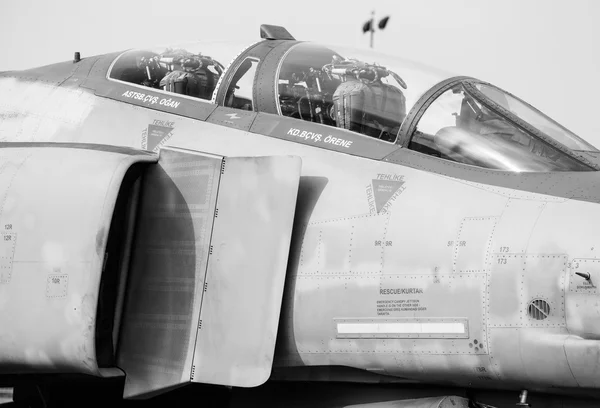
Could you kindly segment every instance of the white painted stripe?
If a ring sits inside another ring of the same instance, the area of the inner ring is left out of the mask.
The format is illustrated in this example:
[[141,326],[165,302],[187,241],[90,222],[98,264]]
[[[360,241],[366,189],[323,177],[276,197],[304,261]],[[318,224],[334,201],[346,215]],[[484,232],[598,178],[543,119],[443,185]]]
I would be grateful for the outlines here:
[[422,322],[406,323],[402,322],[388,323],[375,323],[371,322],[359,323],[340,323],[337,323],[338,334],[465,334],[465,324],[460,322]]

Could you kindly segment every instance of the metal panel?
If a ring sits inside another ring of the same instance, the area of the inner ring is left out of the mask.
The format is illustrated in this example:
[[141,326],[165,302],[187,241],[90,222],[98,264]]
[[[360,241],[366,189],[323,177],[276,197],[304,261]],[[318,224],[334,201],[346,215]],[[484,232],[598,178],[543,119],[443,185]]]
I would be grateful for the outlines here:
[[494,234],[493,245],[490,252],[499,254],[514,253],[525,253],[534,227],[540,215],[546,206],[545,202],[530,200],[525,200],[510,198],[507,201],[499,222],[495,225]]
[[207,122],[242,130],[249,130],[257,114],[257,113],[222,106],[216,108],[207,119]]
[[[600,259],[591,259],[577,258],[570,261],[568,290],[565,295],[565,313],[568,330],[572,334],[578,335],[587,338],[598,338],[598,317],[600,314],[600,305],[598,301],[598,285],[600,282]],[[575,273],[589,274],[589,280]]]
[[446,381],[451,381],[455,383],[467,382],[474,386],[490,387],[490,382],[498,379],[493,372],[491,364],[491,358],[487,355],[463,355],[465,354],[453,355],[451,352],[443,355],[435,355],[425,354],[419,355],[420,363],[423,375],[419,378],[427,382]]
[[596,388],[600,387],[600,366],[597,361],[600,361],[600,342],[597,340],[589,340],[574,336],[570,336],[565,340],[564,349],[571,370],[579,386],[582,387]]
[[491,270],[489,275],[490,282],[487,289],[489,298],[488,311],[489,327],[517,327],[521,326],[525,315],[523,306],[521,300],[522,293],[521,286],[521,277],[525,267],[525,255],[517,254],[493,254],[491,257]]
[[[557,327],[566,325],[565,314],[565,304],[564,297],[566,282],[566,276],[567,256],[558,254],[540,255],[531,254],[526,257],[524,273],[522,275],[522,286],[521,291],[523,311],[525,315],[524,322],[524,326],[535,327]],[[550,311],[548,316],[542,320],[537,320],[532,316],[527,315],[528,304],[534,299],[541,299],[547,302],[550,306]]]
[[130,150],[126,152],[103,151],[101,146],[45,146],[31,143],[30,147],[4,147],[0,152],[0,370],[11,374],[27,372],[43,373],[54,372],[100,375],[96,352],[96,324],[99,293],[107,240],[116,200],[125,174],[134,163],[156,161],[155,156],[137,155]]
[[126,398],[147,396],[190,381],[192,358],[201,303],[222,158],[201,153],[168,148],[163,148],[157,165],[148,170],[143,183],[140,212],[138,218],[139,227],[134,242],[132,261],[118,354],[118,364],[127,374],[124,394]]
[[155,110],[162,111],[203,121],[207,119],[217,106],[205,100],[157,90],[152,88],[125,82],[114,80],[109,80],[102,78],[86,80],[86,85],[94,89],[96,95],[138,106]]
[[[346,364],[362,368],[374,366],[381,356],[408,354],[487,354],[486,323],[483,309],[486,302],[487,275],[483,274],[407,275],[369,275],[363,276],[333,275],[309,275],[297,276],[294,304],[294,319],[293,326],[296,348],[307,365],[318,354],[327,355],[328,364]],[[399,336],[389,335],[383,340],[376,336],[337,336],[336,322],[349,322],[358,320],[364,322],[400,322],[404,321],[451,322],[465,322],[468,326],[468,336]],[[352,355],[349,359],[343,356],[346,352]]]
[[297,275],[353,275],[380,274],[382,269],[384,245],[375,245],[375,243],[385,241],[385,236],[390,217],[388,214],[349,217],[312,223],[307,226],[302,243],[300,262]]
[[[564,345],[567,338],[569,337],[564,328],[545,328],[541,329],[533,328],[524,328],[519,331],[519,338],[520,354],[523,364],[524,373],[528,376],[530,382],[541,384],[548,384],[555,387],[573,387],[578,386],[573,375],[573,365],[569,364]],[[500,354],[495,354],[498,359]]]
[[493,366],[494,372],[501,381],[511,381],[524,388],[531,384],[550,384],[554,387],[570,387],[577,386],[572,371],[575,365],[569,364],[564,346],[566,340],[569,336],[563,328],[490,328],[490,353],[493,359]]
[[193,382],[249,387],[263,383],[270,376],[280,312],[299,182],[301,162],[299,157],[282,157],[227,158],[219,189],[218,206],[218,215],[215,222],[205,290],[194,358]]
[[[599,293],[598,288],[598,283],[600,283],[600,259],[587,259],[577,258],[570,261],[569,276],[569,292],[572,293],[592,295],[596,295]],[[588,281],[583,277],[576,274],[577,273],[588,274],[590,279]]]
[[494,231],[498,217],[473,217],[463,219],[458,232],[454,247],[454,261],[453,266],[454,272],[484,272],[489,270],[489,254],[493,239]]
[[[597,176],[597,172],[563,172],[541,173],[519,173],[487,169],[445,160],[408,149],[397,149],[385,157],[385,161],[433,173],[441,174],[458,179],[463,183],[491,192],[508,197],[529,199],[544,202],[564,202],[567,198],[583,201],[598,202],[600,198],[600,182]],[[252,128],[259,124],[260,114]]]
[[319,124],[288,117],[283,117],[272,114],[258,113],[251,127],[250,132],[264,135],[339,152],[380,160],[395,151],[400,149],[399,145],[343,129]]
[[[565,302],[564,298],[567,260],[565,255],[541,255],[532,254],[528,255],[514,254],[493,254],[492,259],[490,294],[489,314],[491,327],[560,327],[566,325],[565,316]],[[530,302],[538,299],[549,304],[549,315],[539,320],[527,313]]]

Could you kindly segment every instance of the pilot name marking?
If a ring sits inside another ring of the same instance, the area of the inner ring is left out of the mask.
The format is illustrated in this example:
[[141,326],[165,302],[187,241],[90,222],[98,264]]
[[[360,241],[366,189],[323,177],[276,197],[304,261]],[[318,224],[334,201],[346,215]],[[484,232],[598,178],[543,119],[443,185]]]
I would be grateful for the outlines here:
[[306,140],[312,140],[316,142],[322,141],[321,140],[323,136],[323,135],[318,133],[307,131],[302,131],[299,129],[294,128],[290,128],[287,133],[287,135],[293,136],[305,139]]
[[330,135],[324,139],[325,144],[326,143],[330,143],[331,144],[348,148],[352,145],[352,143],[354,142],[343,139],[334,137]]
[[287,132],[287,136],[292,136],[304,139],[306,141],[321,142],[334,145],[343,147],[348,148],[352,145],[353,141],[346,140],[338,137],[334,137],[331,135],[325,136],[319,133],[308,131],[304,131],[300,129],[294,128],[290,128]]
[[158,96],[149,95],[144,93],[132,91],[126,91],[121,95],[127,98],[137,100],[141,102],[149,105],[153,105],[157,104],[163,106],[174,108],[177,108],[181,103],[170,98],[161,98],[160,100]]
[[420,288],[394,288],[386,289],[380,288],[380,294],[383,295],[405,294],[422,294],[424,289]]

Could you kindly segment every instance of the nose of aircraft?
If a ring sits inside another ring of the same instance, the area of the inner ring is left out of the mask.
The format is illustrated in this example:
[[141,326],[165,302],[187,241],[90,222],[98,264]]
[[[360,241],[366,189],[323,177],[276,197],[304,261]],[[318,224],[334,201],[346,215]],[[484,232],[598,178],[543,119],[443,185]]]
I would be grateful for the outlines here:
[[[523,313],[527,313],[527,318],[539,325],[553,324],[566,327],[570,334],[575,334],[590,339],[600,339],[600,294],[598,288],[600,278],[600,172],[592,172],[585,174],[569,174],[556,185],[557,189],[571,188],[570,199],[566,193],[562,196],[544,197],[543,202],[528,204],[529,220],[532,224],[524,253],[513,255],[520,259],[523,296],[521,300]],[[516,228],[527,229],[527,223],[522,220]]]

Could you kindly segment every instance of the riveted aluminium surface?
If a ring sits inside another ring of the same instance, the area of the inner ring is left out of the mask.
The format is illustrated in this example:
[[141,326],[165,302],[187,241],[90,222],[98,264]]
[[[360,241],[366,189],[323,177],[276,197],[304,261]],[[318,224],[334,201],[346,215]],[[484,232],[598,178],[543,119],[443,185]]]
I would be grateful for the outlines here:
[[508,381],[513,381],[517,384],[529,383],[536,384],[550,384],[554,387],[572,387],[577,386],[574,375],[574,370],[578,368],[573,364],[577,360],[572,360],[567,351],[565,345],[570,336],[564,328],[540,327],[524,327],[520,328],[490,327],[490,354],[494,357],[491,361],[493,372],[499,380]]
[[[489,327],[562,327],[566,325],[565,316],[566,256],[558,254],[547,254],[534,255],[502,253],[491,255],[491,268],[489,294]],[[549,303],[550,311],[548,317],[542,320],[538,320],[528,314],[528,309],[531,302],[538,299]]]
[[580,258],[576,258],[569,262],[568,290],[565,293],[565,305],[567,326],[570,333],[589,339],[594,339],[598,337],[595,334],[598,324],[598,316],[600,312],[600,305],[598,301],[598,286],[600,282],[600,259]]
[[96,324],[100,290],[106,257],[107,240],[116,201],[126,172],[136,163],[156,161],[156,157],[131,151],[103,151],[101,146],[83,146],[30,144],[28,148],[4,145],[0,152],[0,373],[81,373],[101,376],[96,349]]
[[600,346],[597,340],[590,340],[575,336],[570,336],[565,339],[564,346],[564,350],[569,363],[570,368],[577,383],[581,387],[596,387],[600,386],[600,365],[597,364],[600,359]]
[[301,164],[300,158],[290,156],[276,157],[227,158],[221,178],[217,206],[218,212],[214,224],[204,298],[202,305],[192,372],[194,382],[246,387],[257,386],[267,380],[271,372],[280,312],[300,176]]
[[148,169],[142,188],[137,232],[133,244],[133,253],[118,354],[118,364],[126,373],[125,398],[146,397],[190,381],[192,359],[203,292],[209,246],[222,161],[222,157],[169,148],[162,148],[158,165]]
[[[374,365],[385,355],[454,354],[487,354],[487,339],[483,308],[486,303],[486,274],[468,274],[454,273],[449,275],[417,275],[413,274],[391,275],[356,274],[351,280],[348,276],[304,275],[298,276],[296,286],[298,295],[295,300],[296,315],[294,320],[295,338],[298,351],[307,364],[320,354],[327,354],[332,364],[343,364],[364,368]],[[340,329],[340,323],[351,325]],[[455,328],[462,325],[460,334]],[[348,332],[340,335],[343,330]]]
[[488,264],[488,260],[495,227],[497,222],[497,217],[472,217],[463,219],[459,227],[457,237],[454,244],[453,265],[454,272],[485,272]]

